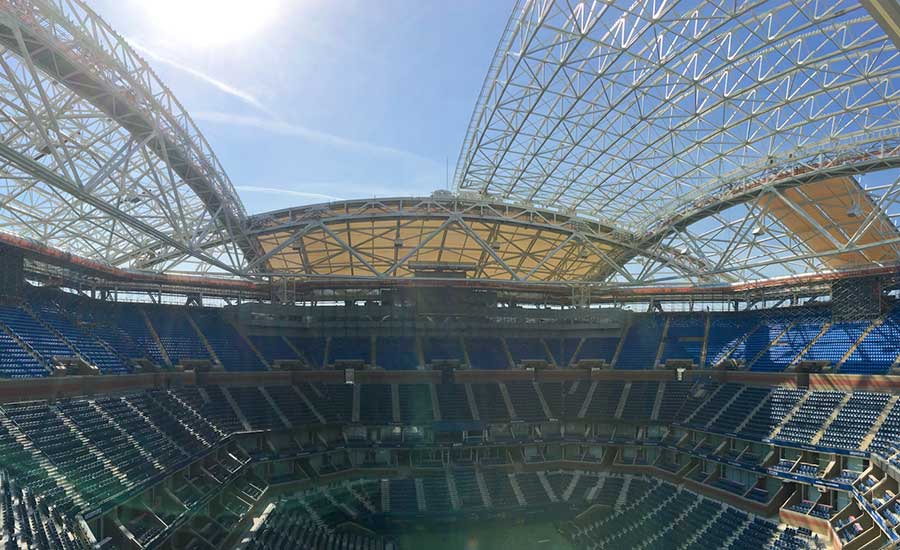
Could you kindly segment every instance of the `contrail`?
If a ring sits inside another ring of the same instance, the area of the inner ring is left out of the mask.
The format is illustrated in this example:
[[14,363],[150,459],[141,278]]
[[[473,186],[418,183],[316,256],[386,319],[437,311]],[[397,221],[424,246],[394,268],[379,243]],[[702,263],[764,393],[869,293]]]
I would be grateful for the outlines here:
[[341,201],[346,199],[335,196],[324,194],[299,191],[272,187],[248,185],[238,185],[234,188],[239,191],[254,193],[261,193],[282,194],[304,198],[328,201]]
[[205,112],[201,111],[194,114],[193,118],[197,120],[248,127],[285,135],[294,136],[316,142],[364,151],[372,153],[406,157],[434,164],[434,160],[419,155],[410,151],[363,141],[351,139],[324,132],[303,126],[289,123],[276,119],[270,119],[220,112]]
[[163,56],[131,39],[127,40],[134,48],[153,60],[163,63],[193,76],[213,86],[223,92],[239,99],[251,106],[275,118],[274,113],[257,99],[253,94],[235,87],[201,71],[172,59]]

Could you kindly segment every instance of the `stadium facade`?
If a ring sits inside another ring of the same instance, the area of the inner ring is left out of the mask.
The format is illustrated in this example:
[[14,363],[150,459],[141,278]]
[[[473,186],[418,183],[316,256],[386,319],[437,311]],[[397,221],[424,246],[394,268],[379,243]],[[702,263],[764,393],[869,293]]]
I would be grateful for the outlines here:
[[0,0],[0,249],[0,543],[7,548],[394,549],[406,533],[549,521],[572,548],[893,549],[900,541],[900,228],[900,8],[894,0],[766,2],[518,2],[501,37],[470,122],[455,172],[455,189],[423,196],[342,201],[249,215],[210,146],[172,93],[120,35],[80,0]]

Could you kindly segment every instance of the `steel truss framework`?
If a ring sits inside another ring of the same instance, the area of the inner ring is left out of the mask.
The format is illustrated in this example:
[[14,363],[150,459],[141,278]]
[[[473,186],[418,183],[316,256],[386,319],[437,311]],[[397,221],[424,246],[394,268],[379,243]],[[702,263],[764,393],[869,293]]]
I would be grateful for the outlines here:
[[900,176],[900,134],[898,36],[900,8],[887,0],[821,1],[640,0],[633,2],[521,0],[507,26],[474,113],[455,174],[459,197],[354,201],[248,217],[225,172],[189,116],[143,60],[106,23],[79,0],[0,0],[0,229],[110,265],[147,271],[225,273],[246,278],[409,278],[426,267],[446,269],[453,263],[470,278],[526,283],[577,282],[607,287],[739,282],[900,264]]
[[[662,248],[698,259],[688,280],[748,280],[832,270],[864,263],[883,265],[898,262],[900,180],[870,174],[900,165],[900,115],[898,37],[887,33],[873,16],[896,23],[900,10],[890,2],[820,1],[639,0],[632,2],[521,0],[512,15],[487,76],[458,161],[455,178],[458,189],[483,196],[538,205],[581,216],[639,237],[650,259],[621,267],[641,283],[657,283],[684,278],[655,259]],[[829,207],[821,207],[807,186],[845,176],[830,190]],[[892,250],[874,260],[866,250]]]
[[245,211],[217,158],[180,104],[141,58],[105,22],[79,0],[0,0],[0,229],[115,266],[166,271],[238,273],[252,247],[242,233]]
[[[255,216],[249,220],[248,236],[257,240],[263,253],[252,260],[247,267],[272,277],[339,278],[343,277],[385,279],[410,277],[418,271],[463,272],[470,278],[529,282],[604,281],[614,274],[631,281],[634,277],[621,266],[638,254],[649,254],[637,247],[640,243],[635,236],[612,230],[594,222],[528,207],[459,198],[432,197],[361,200],[297,208]],[[695,272],[699,267],[688,257],[659,246],[655,259],[684,275]]]

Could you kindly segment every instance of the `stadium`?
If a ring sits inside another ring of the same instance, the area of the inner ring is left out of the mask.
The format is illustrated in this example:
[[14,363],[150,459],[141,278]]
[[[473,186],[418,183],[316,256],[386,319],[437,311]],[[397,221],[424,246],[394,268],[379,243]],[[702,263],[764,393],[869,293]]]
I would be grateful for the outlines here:
[[0,546],[6,549],[473,550],[506,549],[880,549],[900,546],[900,6],[895,0],[569,2],[520,0],[508,17],[466,130],[449,191],[435,184],[417,196],[350,199],[250,214],[199,126],[136,48],[82,0],[0,0]]

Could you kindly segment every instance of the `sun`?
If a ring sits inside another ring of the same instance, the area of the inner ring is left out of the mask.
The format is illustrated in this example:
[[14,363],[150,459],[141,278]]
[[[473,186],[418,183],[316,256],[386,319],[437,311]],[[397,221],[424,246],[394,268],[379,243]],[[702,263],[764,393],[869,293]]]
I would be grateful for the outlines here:
[[243,0],[141,0],[141,4],[148,17],[148,21],[154,30],[173,44],[180,44],[196,48],[215,48],[244,41],[257,34],[276,20],[280,12],[280,0],[254,0],[250,2]]

